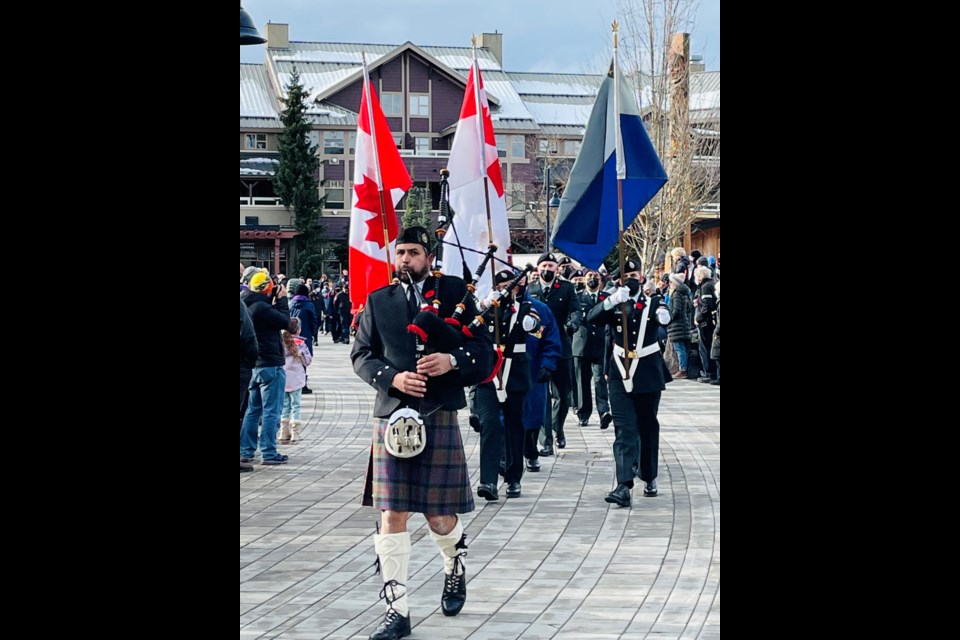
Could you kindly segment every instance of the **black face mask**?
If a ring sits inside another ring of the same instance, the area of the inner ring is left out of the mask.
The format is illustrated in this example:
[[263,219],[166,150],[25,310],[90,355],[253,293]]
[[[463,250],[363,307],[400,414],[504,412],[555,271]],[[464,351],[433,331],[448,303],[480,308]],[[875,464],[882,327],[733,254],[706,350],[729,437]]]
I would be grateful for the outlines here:
[[551,271],[544,271],[540,273],[540,277],[543,281],[548,283],[552,281],[555,276],[555,272]]
[[592,279],[588,280],[587,285],[592,289],[596,289],[599,285],[599,280],[595,279]]
[[562,273],[563,277],[569,279],[572,273],[573,269],[569,267],[565,267],[562,271]]
[[582,291],[585,289],[586,285],[582,282],[576,284],[576,290],[578,291]]
[[639,291],[641,283],[639,279],[633,278],[628,278],[626,282],[630,295],[633,296]]

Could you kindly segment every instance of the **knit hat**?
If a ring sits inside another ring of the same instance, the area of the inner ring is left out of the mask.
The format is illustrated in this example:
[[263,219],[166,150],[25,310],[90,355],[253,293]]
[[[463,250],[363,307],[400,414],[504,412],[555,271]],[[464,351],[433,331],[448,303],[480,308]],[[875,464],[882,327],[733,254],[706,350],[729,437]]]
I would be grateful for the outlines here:
[[245,284],[249,284],[250,280],[254,274],[258,271],[258,268],[254,266],[250,266],[245,269],[241,279],[241,283]]
[[673,284],[678,286],[682,284],[685,284],[683,274],[674,273],[669,275],[669,279]]
[[267,294],[271,289],[273,285],[273,281],[265,270],[259,270],[251,277],[249,285],[251,290],[257,292]]
[[299,284],[294,291],[294,296],[308,296],[310,292],[308,288],[305,284]]

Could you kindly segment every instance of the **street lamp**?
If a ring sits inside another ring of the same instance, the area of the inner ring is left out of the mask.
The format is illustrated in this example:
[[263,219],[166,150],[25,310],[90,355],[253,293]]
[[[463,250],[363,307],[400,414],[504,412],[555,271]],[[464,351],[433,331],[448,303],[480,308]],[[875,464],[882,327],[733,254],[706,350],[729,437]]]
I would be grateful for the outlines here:
[[558,208],[560,205],[560,200],[556,193],[555,189],[552,198],[550,198],[550,167],[547,165],[545,175],[545,198],[548,198],[546,204],[546,216],[545,239],[545,252],[549,252],[550,242],[550,208]]
[[243,9],[241,3],[240,8],[240,45],[252,45],[265,43],[266,39],[261,36],[257,30],[252,17]]

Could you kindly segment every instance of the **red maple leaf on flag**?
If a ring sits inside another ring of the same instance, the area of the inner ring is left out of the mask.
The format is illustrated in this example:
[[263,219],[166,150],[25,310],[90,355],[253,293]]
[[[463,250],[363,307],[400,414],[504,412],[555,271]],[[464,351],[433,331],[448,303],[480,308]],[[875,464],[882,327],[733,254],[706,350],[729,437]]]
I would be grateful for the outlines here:
[[[380,211],[380,198],[377,183],[364,174],[362,184],[353,186],[358,198],[355,208],[375,213]],[[381,249],[386,246],[387,241],[384,237],[382,219],[378,214],[365,220],[368,230],[365,240],[377,243]],[[387,232],[390,240],[397,238],[398,230],[395,211],[390,197],[385,197],[384,206],[387,223]]]

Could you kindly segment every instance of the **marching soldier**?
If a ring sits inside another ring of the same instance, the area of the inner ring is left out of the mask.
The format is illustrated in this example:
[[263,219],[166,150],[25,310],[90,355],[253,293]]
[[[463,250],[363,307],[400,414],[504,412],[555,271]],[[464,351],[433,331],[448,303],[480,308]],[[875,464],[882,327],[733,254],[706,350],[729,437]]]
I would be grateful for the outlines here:
[[[658,459],[659,424],[657,416],[661,393],[672,379],[664,362],[657,338],[657,328],[670,322],[669,313],[659,298],[648,297],[641,291],[641,266],[639,260],[625,260],[621,286],[589,312],[588,320],[598,326],[607,326],[611,338],[606,346],[605,371],[608,377],[609,397],[616,434],[613,447],[617,470],[617,488],[606,496],[605,501],[629,508],[634,476],[645,482],[644,496],[651,497],[658,495],[656,482]],[[624,316],[628,343],[624,349]]]
[[[520,498],[523,469],[524,438],[523,413],[524,400],[532,385],[526,349],[528,334],[538,335],[541,329],[540,315],[533,309],[531,300],[524,300],[524,285],[516,284],[509,292],[505,289],[515,277],[513,270],[505,269],[495,275],[496,289],[483,301],[485,326],[494,338],[498,333],[504,361],[499,374],[493,381],[477,386],[474,407],[480,418],[481,428],[480,444],[481,472],[477,495],[490,501],[498,500],[497,475],[502,451],[506,450],[505,480],[507,484],[506,498]],[[540,383],[549,378],[549,371],[531,372],[541,377]],[[503,411],[503,425],[499,420]],[[495,326],[499,321],[499,333]]]
[[[593,407],[590,385],[592,377],[594,383],[598,413],[601,417],[609,412],[607,386],[603,376],[604,346],[604,328],[585,320],[572,340],[572,348],[576,383],[574,389],[578,397],[577,412],[580,426],[587,426]],[[583,277],[585,288],[578,292],[579,302],[584,318],[590,310],[605,299],[607,294],[600,290],[600,282],[598,273],[594,271],[586,271]]]
[[571,389],[572,354],[571,337],[580,327],[582,316],[574,287],[570,282],[558,279],[558,259],[555,254],[548,252],[541,255],[538,260],[539,282],[530,285],[530,295],[544,303],[549,307],[555,318],[560,332],[562,351],[562,356],[552,376],[551,393],[553,400],[552,412],[549,406],[545,417],[541,441],[544,447],[539,453],[543,456],[553,456],[554,430],[558,449],[565,448],[566,443],[563,426],[569,410],[569,397]]

